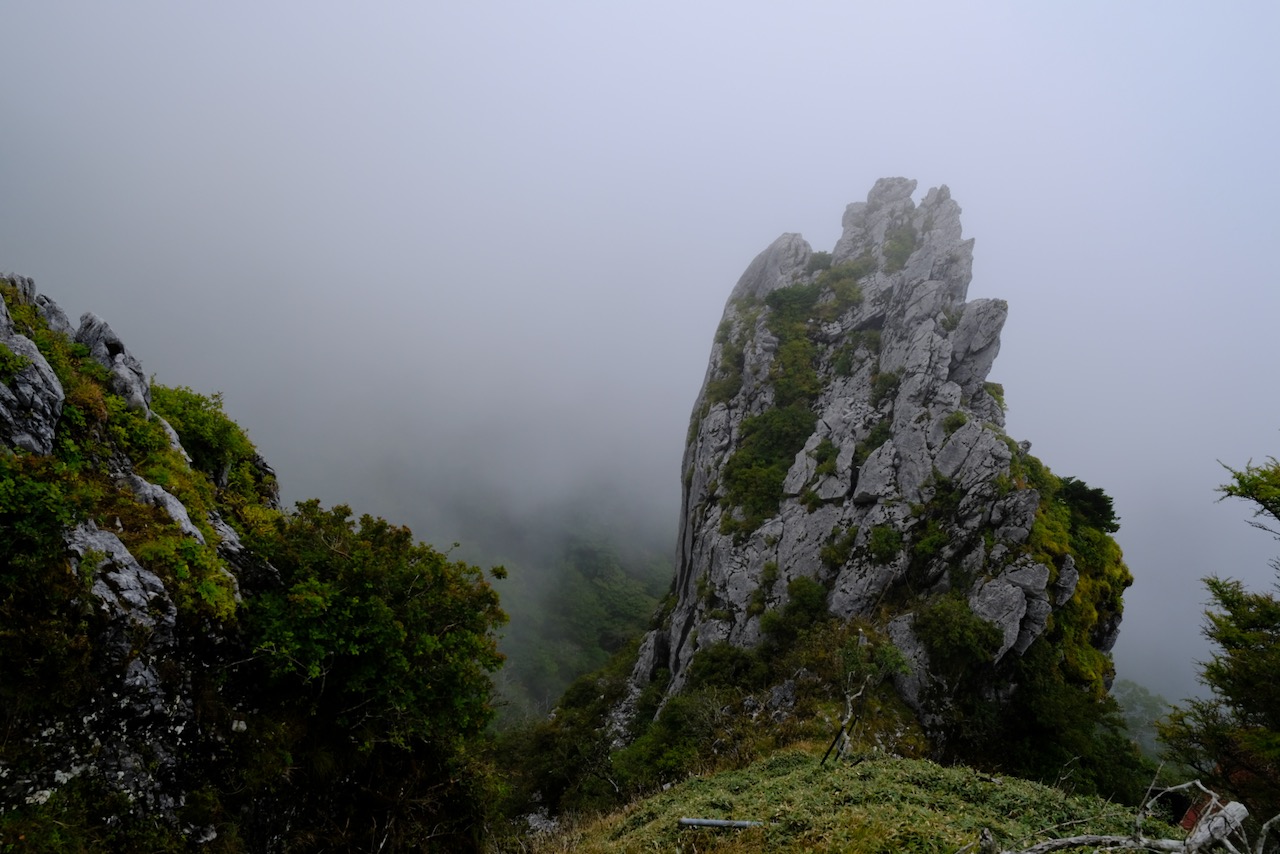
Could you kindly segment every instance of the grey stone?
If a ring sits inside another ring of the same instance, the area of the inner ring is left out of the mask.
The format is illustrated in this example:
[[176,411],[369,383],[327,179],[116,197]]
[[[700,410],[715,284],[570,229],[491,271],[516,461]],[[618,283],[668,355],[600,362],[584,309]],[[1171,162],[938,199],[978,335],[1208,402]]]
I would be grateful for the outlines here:
[[[1050,569],[1022,557],[1041,501],[1038,491],[1012,485],[1013,452],[1003,429],[1003,411],[984,385],[998,352],[1008,304],[996,299],[967,301],[974,241],[962,238],[959,209],[946,187],[931,188],[917,204],[914,180],[889,178],[877,182],[865,200],[848,206],[831,260],[836,264],[871,259],[878,267],[859,281],[862,299],[834,316],[822,310],[834,297],[823,294],[807,327],[820,391],[812,404],[817,424],[786,468],[777,511],[752,532],[720,532],[726,513],[741,518],[739,509],[724,506],[726,466],[741,446],[746,419],[772,409],[776,400],[778,338],[764,297],[780,288],[818,279],[805,269],[813,251],[798,234],[784,234],[755,258],[734,287],[723,315],[730,338],[743,352],[742,384],[732,400],[707,406],[707,383],[722,377],[723,340],[713,346],[683,460],[684,490],[676,554],[676,600],[668,626],[649,634],[627,693],[633,699],[660,667],[673,674],[668,692],[680,691],[696,651],[720,640],[747,647],[760,641],[759,618],[747,613],[767,563],[776,563],[780,579],[765,592],[769,608],[784,607],[786,583],[804,576],[827,585],[829,611],[842,618],[886,619],[891,638],[906,651],[914,672],[894,683],[929,726],[922,691],[944,704],[948,687],[934,675],[911,626],[919,602],[894,601],[908,576],[923,600],[959,589],[978,616],[998,626],[1002,638],[995,659],[1023,653],[1045,630],[1054,609],[1071,597],[1078,575],[1066,561],[1049,588]],[[903,537],[901,553],[882,563],[872,558],[868,544],[874,528],[887,525]],[[928,560],[911,565],[911,549],[928,525],[940,526],[948,538]],[[814,451],[826,440],[837,448],[835,470],[818,474]],[[959,498],[942,518],[926,515],[944,486]],[[837,562],[825,547],[846,535],[854,531],[851,552]],[[888,438],[855,467],[854,457],[887,428]],[[1098,643],[1112,642],[1111,625],[1099,630]],[[898,378],[891,388],[883,380],[891,372]]]
[[1054,604],[1059,607],[1066,604],[1074,595],[1079,579],[1079,574],[1073,557],[1068,554],[1063,557],[1062,564],[1059,570],[1058,577],[1053,587],[1054,597]]
[[1014,645],[1020,634],[1022,620],[1027,608],[1025,593],[1018,587],[1000,576],[983,582],[969,599],[969,605],[975,615],[995,625],[1002,633],[1001,645],[992,658],[998,662]]
[[128,350],[116,334],[106,322],[91,312],[86,312],[81,318],[75,340],[89,348],[92,358],[111,372],[111,389],[124,399],[130,408],[149,411],[151,397],[149,383],[140,363]]
[[[0,345],[27,362],[7,383],[0,383],[0,441],[6,447],[17,447],[42,456],[52,453],[55,431],[65,400],[64,391],[56,375],[34,342],[16,329],[4,302],[0,299]],[[28,278],[26,288],[19,288],[19,293],[34,292]]]
[[132,491],[140,502],[162,509],[179,527],[184,534],[193,538],[203,545],[206,540],[198,528],[194,525],[181,501],[158,485],[153,484],[135,474],[128,474],[120,479],[121,483]]
[[952,336],[952,352],[949,380],[958,384],[967,394],[974,394],[980,390],[999,351],[999,334],[1007,317],[1008,307],[1005,300],[974,300],[966,306],[958,326]]
[[796,277],[802,274],[811,254],[811,247],[799,234],[789,233],[781,236],[755,258],[744,273],[730,295],[730,304],[747,297],[762,298],[774,289],[791,285]]

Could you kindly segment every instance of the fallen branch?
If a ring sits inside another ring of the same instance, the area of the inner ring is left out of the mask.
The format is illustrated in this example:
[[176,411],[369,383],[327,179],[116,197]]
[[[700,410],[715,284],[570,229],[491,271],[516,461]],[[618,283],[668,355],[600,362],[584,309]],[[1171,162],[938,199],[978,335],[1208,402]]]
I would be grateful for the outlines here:
[[[1263,854],[1269,835],[1280,831],[1280,813],[1263,824],[1255,843],[1252,847],[1244,830],[1244,823],[1249,814],[1245,805],[1235,801],[1225,801],[1197,780],[1160,790],[1150,789],[1138,811],[1133,832],[1129,836],[1089,834],[1047,840],[1026,848],[1006,850],[1000,854],[1045,854],[1066,849],[1083,847],[1197,854],[1220,847],[1234,854],[1241,854],[1241,849],[1252,854]],[[1150,808],[1162,795],[1197,788],[1209,798],[1195,825],[1184,840],[1149,838],[1140,833],[1142,819],[1150,814]],[[994,850],[991,837],[985,832],[979,844],[979,851]]]

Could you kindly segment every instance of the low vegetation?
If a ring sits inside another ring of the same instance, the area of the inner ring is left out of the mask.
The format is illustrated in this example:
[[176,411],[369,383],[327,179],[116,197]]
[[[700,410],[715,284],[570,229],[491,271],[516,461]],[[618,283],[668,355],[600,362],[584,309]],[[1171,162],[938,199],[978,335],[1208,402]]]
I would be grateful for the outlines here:
[[[821,762],[822,746],[814,744],[779,752],[739,769],[693,779],[593,820],[573,822],[557,833],[533,838],[533,852],[723,852],[796,851],[874,854],[975,850],[981,830],[990,829],[1000,849],[1021,848],[1068,833],[1129,834],[1135,829],[1133,811],[1099,798],[1069,795],[1060,789],[962,767],[945,767],[926,760],[891,757],[872,752],[855,755],[855,761]],[[686,828],[677,824],[680,817],[759,821],[761,825],[744,829]],[[1181,833],[1167,824],[1172,815],[1144,820],[1140,829],[1150,837],[1180,837]]]

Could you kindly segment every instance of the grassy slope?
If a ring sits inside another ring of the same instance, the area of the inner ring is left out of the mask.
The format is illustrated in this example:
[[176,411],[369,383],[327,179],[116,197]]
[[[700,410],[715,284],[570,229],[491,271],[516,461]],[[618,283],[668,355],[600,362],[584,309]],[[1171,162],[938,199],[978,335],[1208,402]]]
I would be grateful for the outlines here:
[[[953,852],[977,840],[981,827],[992,828],[1001,849],[1020,848],[1051,837],[1091,833],[1122,834],[1132,832],[1134,811],[1096,798],[1070,796],[1060,790],[1014,778],[989,776],[965,767],[944,767],[925,760],[878,758],[820,766],[820,752],[783,751],[743,769],[690,780],[610,814],[535,840],[534,852],[629,852],[652,851],[743,852],[776,851],[853,852]],[[765,821],[766,826],[742,830],[680,829],[676,820],[686,817]],[[1179,832],[1150,821],[1143,829],[1148,836],[1175,837]]]

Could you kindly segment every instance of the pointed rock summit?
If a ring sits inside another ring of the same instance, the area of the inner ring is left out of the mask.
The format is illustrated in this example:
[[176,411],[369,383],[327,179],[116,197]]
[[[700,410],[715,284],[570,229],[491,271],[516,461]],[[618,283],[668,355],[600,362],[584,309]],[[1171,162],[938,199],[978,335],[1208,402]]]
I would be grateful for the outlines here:
[[[1003,389],[988,380],[1009,308],[1003,300],[967,300],[974,241],[961,238],[960,209],[945,186],[929,190],[917,204],[914,179],[886,178],[844,212],[842,235],[831,253],[815,252],[800,235],[784,234],[752,261],[729,297],[693,413],[683,465],[683,500],[674,592],[660,627],[645,637],[631,681],[630,704],[653,680],[668,680],[667,694],[679,692],[699,651],[720,643],[754,648],[762,639],[762,615],[786,605],[790,583],[801,577],[823,585],[828,611],[841,618],[867,620],[893,641],[913,667],[898,679],[899,694],[929,723],[931,686],[943,686],[934,663],[943,656],[917,635],[916,617],[943,602],[992,627],[984,662],[994,666],[1021,655],[1051,627],[1056,609],[1083,611],[1059,620],[1080,630],[1071,638],[1054,637],[1081,662],[1073,679],[1102,688],[1110,677],[1109,650],[1128,576],[1118,558],[1081,568],[1072,543],[1036,530],[1050,492],[1059,505],[1068,482],[1105,500],[1103,532],[1114,530],[1109,498],[1070,479],[1059,481],[1004,432]],[[1080,577],[1108,577],[1105,592],[1096,584],[1077,596]]]

